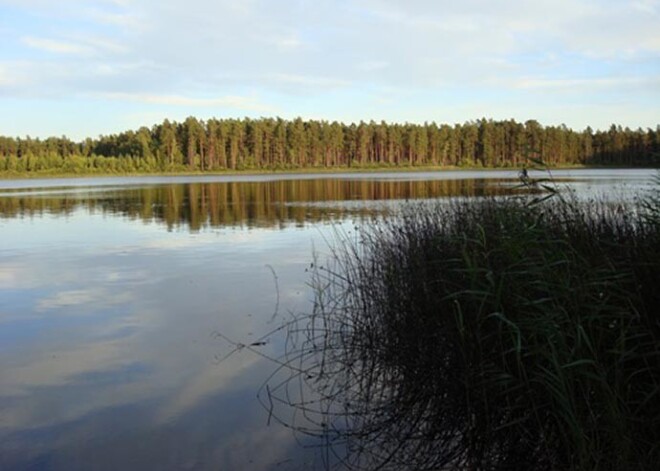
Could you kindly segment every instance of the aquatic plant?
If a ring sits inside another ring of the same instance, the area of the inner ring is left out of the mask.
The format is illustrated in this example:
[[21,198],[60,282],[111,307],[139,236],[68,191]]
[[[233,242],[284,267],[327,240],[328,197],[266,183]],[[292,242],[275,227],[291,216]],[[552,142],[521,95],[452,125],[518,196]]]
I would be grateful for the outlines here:
[[568,196],[530,205],[528,199],[481,199],[443,204],[410,206],[401,217],[361,231],[337,245],[327,266],[312,265],[316,298],[313,312],[293,318],[286,326],[288,336],[286,353],[259,396],[272,417],[303,435],[314,437],[324,450],[326,467],[364,469],[653,469],[660,460],[660,241],[658,194],[627,204],[612,204],[602,201],[578,201]]

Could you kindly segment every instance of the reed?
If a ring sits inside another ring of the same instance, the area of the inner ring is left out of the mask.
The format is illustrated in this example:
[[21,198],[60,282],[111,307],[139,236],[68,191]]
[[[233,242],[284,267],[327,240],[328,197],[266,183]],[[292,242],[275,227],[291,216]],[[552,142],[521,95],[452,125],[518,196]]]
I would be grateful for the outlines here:
[[327,454],[326,465],[357,469],[653,469],[660,460],[660,198],[655,195],[624,204],[557,198],[531,206],[528,199],[477,199],[442,204],[410,206],[401,217],[383,222],[338,245],[328,266],[314,267],[315,309],[311,314],[295,318],[288,326],[288,347],[279,371],[289,375],[269,383],[266,403],[293,406],[295,419],[278,409],[277,419],[301,433],[321,438]]

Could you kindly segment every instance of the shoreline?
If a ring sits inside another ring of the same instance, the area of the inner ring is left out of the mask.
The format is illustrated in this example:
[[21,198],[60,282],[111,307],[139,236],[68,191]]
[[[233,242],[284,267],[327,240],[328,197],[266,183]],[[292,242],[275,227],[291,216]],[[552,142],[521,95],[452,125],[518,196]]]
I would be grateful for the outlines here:
[[[284,169],[255,169],[233,170],[193,171],[137,172],[118,172],[114,173],[100,172],[71,173],[39,172],[18,173],[0,172],[0,180],[25,180],[71,178],[81,178],[142,177],[148,176],[159,177],[167,177],[178,176],[182,177],[199,176],[250,176],[273,175],[345,174],[350,173],[410,173],[464,171],[495,171],[518,170],[523,166],[489,167],[437,166],[407,166],[395,167],[391,166],[361,167],[315,167]],[[647,166],[635,167],[614,165],[610,166],[598,165],[566,165],[547,167],[542,170],[598,169],[627,169],[631,168],[646,169],[657,169],[658,167]]]

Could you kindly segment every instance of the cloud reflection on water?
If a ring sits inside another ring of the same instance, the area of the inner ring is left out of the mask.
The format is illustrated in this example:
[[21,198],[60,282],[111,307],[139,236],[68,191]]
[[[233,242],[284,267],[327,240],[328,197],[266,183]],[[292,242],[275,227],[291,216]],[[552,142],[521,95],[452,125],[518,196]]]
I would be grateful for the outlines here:
[[[1,442],[23,450],[24,458],[13,463],[19,467],[30,460],[34,434],[53,433],[59,439],[47,442],[42,450],[47,456],[62,457],[83,422],[93,441],[106,432],[101,426],[112,432],[118,425],[104,424],[105,411],[139,407],[141,414],[121,413],[123,426],[149,430],[171,429],[180,431],[188,429],[201,404],[222,415],[222,408],[210,404],[227,400],[226,396],[249,396],[248,404],[229,405],[254,415],[254,429],[232,438],[246,450],[265,420],[255,402],[256,382],[267,373],[268,366],[254,356],[238,355],[218,365],[213,360],[228,347],[211,335],[216,329],[240,340],[260,331],[273,312],[276,295],[272,274],[265,266],[265,261],[276,268],[278,277],[287,286],[299,284],[299,289],[280,293],[282,305],[294,306],[304,295],[304,267],[311,256],[311,241],[319,232],[314,228],[289,232],[267,230],[251,232],[243,228],[197,234],[163,233],[155,227],[149,228],[123,220],[116,220],[113,243],[102,240],[97,247],[86,245],[85,250],[50,256],[46,232],[43,245],[34,244],[34,252],[3,263],[3,290],[21,291],[24,303],[2,306],[2,324],[30,333],[0,357],[2,410],[0,422]],[[70,233],[85,238],[84,218],[70,218]],[[217,446],[215,451],[238,463],[249,455],[231,458],[238,451]],[[85,439],[79,456],[68,457],[75,463],[83,462],[84,450],[93,445]],[[116,443],[118,449],[130,455],[130,442]],[[136,233],[145,232],[159,235],[155,240]],[[248,285],[244,273],[250,273]]]

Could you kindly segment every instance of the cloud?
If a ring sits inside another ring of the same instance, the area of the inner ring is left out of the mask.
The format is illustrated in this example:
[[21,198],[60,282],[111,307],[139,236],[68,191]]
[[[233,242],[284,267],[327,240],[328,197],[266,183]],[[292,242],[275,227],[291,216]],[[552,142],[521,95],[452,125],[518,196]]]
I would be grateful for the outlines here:
[[111,53],[125,53],[129,50],[127,46],[116,41],[111,40],[107,38],[99,37],[88,36],[84,37],[78,37],[78,41],[85,43],[88,47],[92,48],[97,52],[105,51]]
[[227,107],[237,109],[264,112],[272,112],[273,108],[260,102],[252,97],[232,96],[228,96],[213,98],[201,98],[178,95],[160,95],[144,93],[106,93],[99,96],[107,99],[114,100],[131,101],[148,104],[159,105],[165,105],[189,107]]
[[123,76],[146,71],[144,70],[152,71],[156,71],[160,68],[155,64],[147,62],[129,62],[127,63],[99,63],[94,65],[93,74],[104,76]]
[[328,88],[345,87],[351,85],[350,81],[337,78],[299,75],[293,74],[276,73],[264,76],[265,79],[285,84]]
[[22,38],[22,42],[30,47],[52,53],[63,54],[89,55],[95,50],[87,45],[72,42],[53,39],[28,36]]
[[119,27],[128,31],[137,32],[143,29],[145,21],[145,19],[140,15],[123,12],[119,13],[106,11],[94,8],[86,10],[87,16],[92,20],[99,23]]
[[537,79],[531,78],[518,80],[513,86],[524,89],[552,89],[559,90],[566,89],[575,91],[586,89],[590,90],[599,89],[614,89],[622,87],[637,87],[660,84],[660,77],[653,78],[641,77],[598,77],[594,78],[580,78],[558,79]]
[[375,61],[366,61],[358,64],[356,69],[367,72],[371,72],[380,70],[385,69],[391,65],[388,61]]
[[0,64],[0,88],[14,86],[20,82],[16,76],[16,75],[11,73],[8,66]]
[[632,0],[631,5],[633,8],[645,13],[657,15],[660,2],[656,0],[638,0],[633,2]]
[[280,38],[275,40],[275,44],[281,49],[296,49],[304,44],[298,39],[294,37],[288,37],[286,38]]
[[306,45],[296,34],[290,34],[286,35],[264,36],[255,36],[256,41],[261,41],[266,44],[273,45],[280,51],[294,51],[303,47]]
[[[446,114],[455,101],[497,97],[500,106],[513,105],[516,100],[559,95],[572,88],[591,89],[595,105],[611,92],[626,94],[629,106],[658,99],[648,82],[659,75],[660,37],[660,0],[551,0],[494,2],[485,0],[455,2],[431,0],[377,0],[288,2],[285,9],[280,2],[264,0],[190,0],[184,5],[175,0],[152,2],[81,0],[66,0],[66,9],[44,0],[0,0],[25,14],[26,26],[3,33],[3,38],[23,60],[34,64],[26,75],[0,69],[0,85],[5,96],[48,96],[62,100],[106,98],[108,107],[128,107],[120,116],[153,112],[156,107],[170,107],[168,114],[195,114],[201,108],[226,108],[229,114],[312,116],[358,120],[390,111],[372,104],[384,102],[378,90],[399,90],[402,96],[420,96],[419,100],[399,100],[391,112],[404,119],[459,121],[476,117]],[[437,111],[430,115],[415,111],[427,106]],[[43,52],[56,56],[62,64],[54,64]],[[16,58],[0,56],[0,65]],[[33,27],[28,21],[35,16],[41,21]]]

